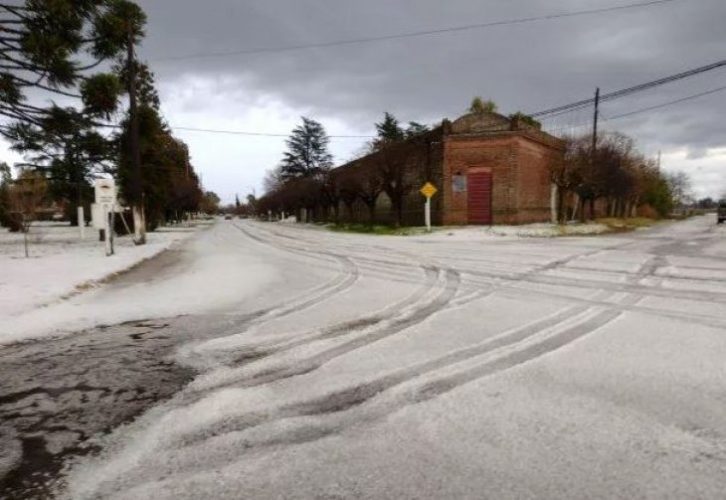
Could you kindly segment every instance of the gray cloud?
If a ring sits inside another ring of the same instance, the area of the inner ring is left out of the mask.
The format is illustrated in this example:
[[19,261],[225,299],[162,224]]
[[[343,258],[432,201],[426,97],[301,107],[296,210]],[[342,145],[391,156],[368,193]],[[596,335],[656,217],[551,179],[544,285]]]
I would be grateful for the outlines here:
[[[173,101],[190,112],[218,109],[226,98],[236,106],[255,107],[272,98],[316,116],[336,119],[358,132],[369,132],[384,110],[394,111],[403,120],[433,121],[461,114],[474,94],[497,100],[503,112],[534,111],[591,96],[597,85],[607,92],[724,58],[726,5],[722,0],[679,1],[658,6],[611,13],[409,39],[276,53],[179,60],[165,58],[202,53],[295,45],[397,33],[578,10],[621,5],[629,0],[446,0],[304,0],[215,0],[207,3],[194,0],[140,0],[149,17],[148,35],[140,54],[150,61],[163,87],[170,88],[192,79],[208,79],[213,84],[200,87],[200,94],[190,89]],[[698,152],[726,144],[723,132],[726,92],[627,118],[604,123],[605,128],[617,128],[631,135],[649,150],[685,148]],[[725,69],[603,105],[605,118],[724,85]],[[563,118],[551,125],[565,128],[589,123],[590,110]]]
[[[398,108],[401,113],[420,115],[455,113],[464,106],[473,93],[489,95],[507,108],[538,109],[588,95],[597,84],[606,89],[614,89],[721,58],[724,39],[722,24],[726,7],[721,0],[681,1],[660,6],[552,21],[366,44],[275,53],[164,62],[165,57],[263,47],[275,47],[386,34],[614,5],[613,0],[587,1],[558,1],[398,0],[341,1],[321,0],[255,0],[243,3],[232,0],[217,0],[207,3],[177,0],[173,3],[149,0],[140,2],[150,17],[149,34],[143,52],[163,78],[187,74],[228,75],[251,79],[254,87],[282,94],[293,103],[339,113]],[[679,85],[685,94],[695,83]]]

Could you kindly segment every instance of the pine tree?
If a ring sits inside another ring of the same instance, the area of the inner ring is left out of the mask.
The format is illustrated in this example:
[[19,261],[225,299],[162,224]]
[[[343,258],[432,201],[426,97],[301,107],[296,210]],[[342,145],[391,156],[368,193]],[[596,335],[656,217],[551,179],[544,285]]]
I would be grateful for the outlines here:
[[[92,73],[100,63],[120,56],[129,34],[141,38],[145,15],[135,3],[125,0],[96,0],[92,1],[58,0],[48,1],[28,0],[17,5],[0,4],[3,49],[0,53],[0,116],[10,119],[0,126],[0,134],[10,141],[14,149],[26,155],[24,167],[47,177],[51,196],[75,212],[75,206],[90,202],[91,190],[90,180],[97,171],[106,168],[110,152],[108,141],[95,128],[98,120],[109,119],[117,108],[122,87],[118,77],[112,73]],[[53,96],[76,98],[76,102],[64,107],[46,103]]]
[[406,138],[410,138],[427,132],[430,130],[428,126],[414,121],[410,121],[405,131]]
[[290,137],[286,142],[287,148],[280,166],[280,176],[283,181],[298,178],[318,178],[331,169],[333,162],[333,156],[328,152],[329,139],[322,125],[318,122],[302,116],[303,123],[294,129]]
[[13,145],[13,149],[25,153],[26,162],[18,166],[40,173],[47,178],[49,193],[52,199],[63,203],[66,208],[66,216],[73,224],[80,223],[75,216],[77,207],[84,206],[86,215],[90,214],[89,207],[93,197],[92,180],[98,173],[110,169],[113,156],[113,144],[95,129],[91,120],[72,108],[55,108],[53,112],[53,118],[46,127],[28,127]]
[[49,95],[80,98],[85,114],[95,117],[107,117],[117,108],[120,86],[114,75],[89,73],[101,63],[117,56],[122,52],[126,35],[123,28],[128,27],[140,36],[144,18],[143,12],[134,3],[124,0],[102,0],[90,1],[62,0],[44,1],[28,0],[18,5],[0,4],[0,12],[4,16],[0,23],[2,49],[0,53],[0,114],[10,121],[0,126],[0,134],[14,141],[23,138],[18,136],[32,128],[48,127],[56,116],[56,104],[45,107],[30,102],[32,96],[40,103]]
[[383,121],[375,124],[377,135],[375,142],[378,147],[397,142],[403,140],[405,137],[405,133],[395,116],[389,112],[385,112]]
[[[166,220],[174,219],[178,220],[178,211],[194,211],[201,202],[203,195],[198,177],[190,163],[188,148],[183,142],[173,137],[166,124],[158,111],[149,105],[141,105],[139,109],[140,155],[143,166],[142,189],[146,223],[149,228],[153,229]],[[131,153],[129,145],[130,137],[129,117],[122,122],[122,130],[116,138],[119,155],[119,163],[115,173],[119,181],[121,195],[127,203],[134,190],[134,176]]]

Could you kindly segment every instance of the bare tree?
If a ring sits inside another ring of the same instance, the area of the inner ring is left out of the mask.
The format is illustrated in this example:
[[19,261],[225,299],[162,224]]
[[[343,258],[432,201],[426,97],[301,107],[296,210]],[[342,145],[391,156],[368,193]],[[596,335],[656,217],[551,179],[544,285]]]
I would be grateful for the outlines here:
[[400,227],[403,223],[403,210],[406,197],[414,188],[408,166],[408,162],[411,161],[412,149],[403,147],[396,147],[395,145],[385,147],[380,151],[378,159],[379,164],[378,166],[383,189],[389,198],[396,217],[396,225]]
[[[578,212],[582,220],[595,217],[595,204],[597,200],[604,200],[604,211],[600,214],[616,217],[629,217],[635,215],[640,204],[647,204],[662,216],[669,212],[673,201],[666,180],[653,161],[649,161],[638,152],[632,139],[620,133],[602,134],[598,139],[596,151],[593,155],[590,137],[565,138],[565,153],[563,162],[553,165],[551,172],[551,181],[558,186],[558,220],[562,223],[567,217],[568,208],[566,198],[568,194],[575,195],[575,205],[572,209],[572,216]],[[688,184],[683,179],[679,179],[676,184]],[[589,215],[586,208],[589,204]]]
[[667,180],[671,190],[673,201],[677,206],[682,207],[690,202],[692,197],[691,194],[691,180],[689,175],[681,170],[668,175]]
[[19,220],[19,224],[24,235],[24,243],[25,257],[29,258],[28,235],[31,224],[35,220],[38,209],[41,207],[47,192],[47,182],[40,174],[28,171],[21,172],[9,192],[9,197],[12,214]]
[[281,169],[279,166],[274,168],[267,171],[263,179],[263,189],[266,194],[270,194],[275,192],[279,190],[282,186],[283,183]]
[[367,206],[369,213],[369,223],[372,224],[375,222],[376,214],[376,207],[378,199],[384,190],[384,184],[380,175],[375,169],[365,168],[361,168],[356,174],[354,183],[359,199]]

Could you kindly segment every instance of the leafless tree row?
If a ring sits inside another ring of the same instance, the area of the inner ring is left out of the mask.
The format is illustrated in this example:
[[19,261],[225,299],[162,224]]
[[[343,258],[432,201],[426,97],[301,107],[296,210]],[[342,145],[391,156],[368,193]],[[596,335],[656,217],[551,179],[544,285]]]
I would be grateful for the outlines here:
[[593,219],[597,216],[630,217],[637,215],[639,209],[660,216],[667,216],[676,204],[685,202],[689,189],[688,175],[682,173],[670,176],[663,173],[655,160],[647,158],[637,150],[632,139],[620,133],[612,133],[599,136],[595,149],[589,136],[565,138],[566,148],[563,160],[552,168],[552,181],[557,187],[557,218],[561,222],[571,219]]

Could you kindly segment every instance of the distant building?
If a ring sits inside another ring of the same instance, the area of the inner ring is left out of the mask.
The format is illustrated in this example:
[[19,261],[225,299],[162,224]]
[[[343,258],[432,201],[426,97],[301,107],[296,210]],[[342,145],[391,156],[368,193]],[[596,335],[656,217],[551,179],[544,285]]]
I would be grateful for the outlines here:
[[349,196],[339,211],[340,221],[369,222],[372,213],[375,222],[393,223],[400,219],[404,225],[422,225],[424,197],[417,191],[426,182],[431,182],[440,190],[432,200],[432,220],[437,225],[492,224],[519,224],[551,220],[550,165],[563,160],[564,148],[563,142],[518,118],[511,119],[495,113],[465,115],[452,122],[446,120],[434,130],[398,143],[337,168],[334,172],[345,191],[346,182],[353,189],[374,194],[381,177],[388,180],[385,191],[379,195],[374,208],[361,197]]

